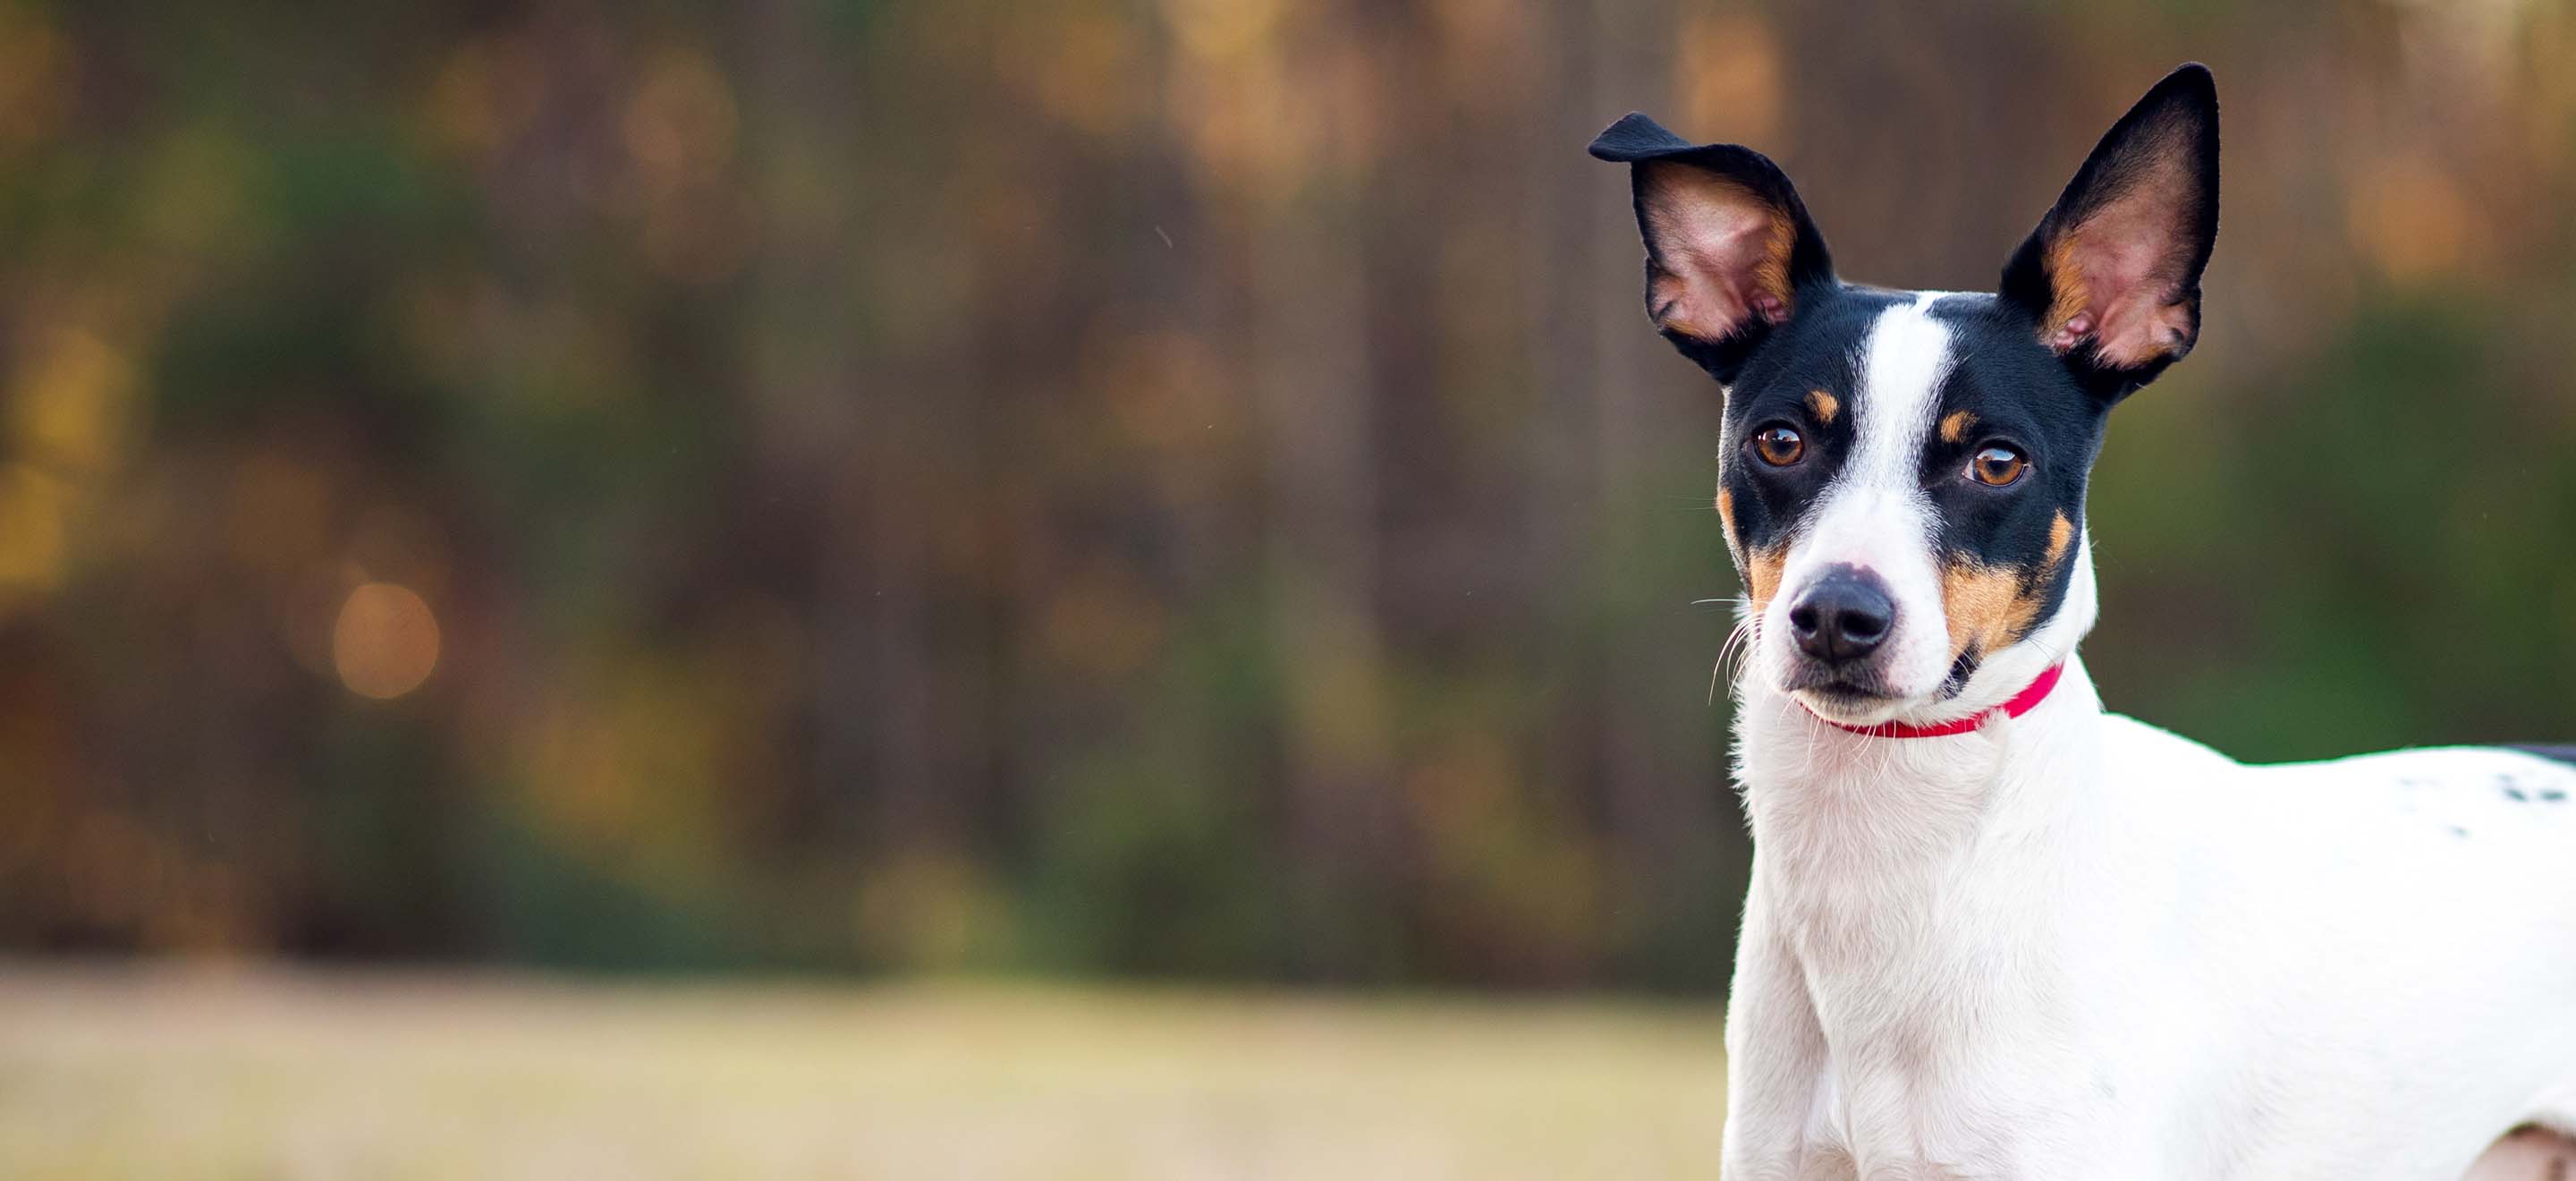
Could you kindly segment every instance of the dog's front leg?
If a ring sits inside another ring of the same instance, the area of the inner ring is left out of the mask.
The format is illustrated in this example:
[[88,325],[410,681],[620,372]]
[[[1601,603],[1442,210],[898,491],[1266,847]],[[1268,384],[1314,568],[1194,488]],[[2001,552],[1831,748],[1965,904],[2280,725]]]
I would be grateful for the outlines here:
[[1728,1055],[1727,1113],[1722,1146],[1723,1181],[1849,1181],[1853,1176],[1851,1158],[1838,1148],[1809,1144],[1809,1123],[1816,1108],[1825,1062],[1825,1041],[1802,975],[1789,949],[1771,930],[1758,880],[1747,902],[1730,996],[1725,1036]]

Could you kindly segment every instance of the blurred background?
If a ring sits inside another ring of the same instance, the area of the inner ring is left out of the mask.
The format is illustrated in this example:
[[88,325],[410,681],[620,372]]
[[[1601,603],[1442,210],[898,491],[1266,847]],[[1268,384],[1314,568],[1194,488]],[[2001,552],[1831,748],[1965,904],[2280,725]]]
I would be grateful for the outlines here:
[[2093,489],[2104,622],[2085,654],[2112,707],[2267,761],[2420,743],[2576,737],[2576,48],[2576,14],[2559,2],[1743,4],[1666,0],[753,0],[739,4],[0,4],[0,950],[18,958],[20,1048],[107,964],[326,965],[871,981],[982,978],[1680,995],[1709,1068],[1748,852],[1726,774],[1727,702],[1709,683],[1735,585],[1712,512],[1717,392],[1647,329],[1624,175],[1582,155],[1590,135],[1628,109],[1770,152],[1797,181],[1850,279],[1982,289],[2108,123],[2176,61],[2209,61],[2225,102],[2224,219],[2196,355],[2119,411]]

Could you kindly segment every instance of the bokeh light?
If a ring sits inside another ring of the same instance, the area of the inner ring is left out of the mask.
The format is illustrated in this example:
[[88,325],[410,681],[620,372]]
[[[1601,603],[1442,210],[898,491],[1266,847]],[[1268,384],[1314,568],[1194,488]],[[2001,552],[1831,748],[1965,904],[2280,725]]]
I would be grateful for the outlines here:
[[342,681],[350,691],[369,698],[390,699],[410,693],[426,681],[437,665],[441,637],[435,616],[416,592],[395,583],[369,582],[354,589],[340,608],[333,630],[334,663]]

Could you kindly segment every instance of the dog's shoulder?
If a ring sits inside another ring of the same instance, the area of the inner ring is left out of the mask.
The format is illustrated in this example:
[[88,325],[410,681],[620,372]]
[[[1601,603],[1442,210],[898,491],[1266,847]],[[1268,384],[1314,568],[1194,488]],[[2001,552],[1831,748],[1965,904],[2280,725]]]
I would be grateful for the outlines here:
[[2223,753],[2193,739],[2122,714],[2104,712],[2101,731],[2104,757],[2110,768],[2160,777],[2190,776],[2237,768],[2241,765]]

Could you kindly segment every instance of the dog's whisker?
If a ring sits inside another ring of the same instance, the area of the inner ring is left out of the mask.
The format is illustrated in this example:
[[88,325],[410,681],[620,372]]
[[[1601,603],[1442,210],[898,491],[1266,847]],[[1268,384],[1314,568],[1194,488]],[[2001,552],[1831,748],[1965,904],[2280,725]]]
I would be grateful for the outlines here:
[[[1723,642],[1712,669],[1707,705],[1713,707],[1717,685],[1722,675],[1727,680],[1731,700],[1740,700],[1741,659],[1749,653],[1751,637],[1756,621],[1749,616],[1737,622]],[[1726,675],[1725,670],[1730,660],[1739,661],[1735,675]]]

